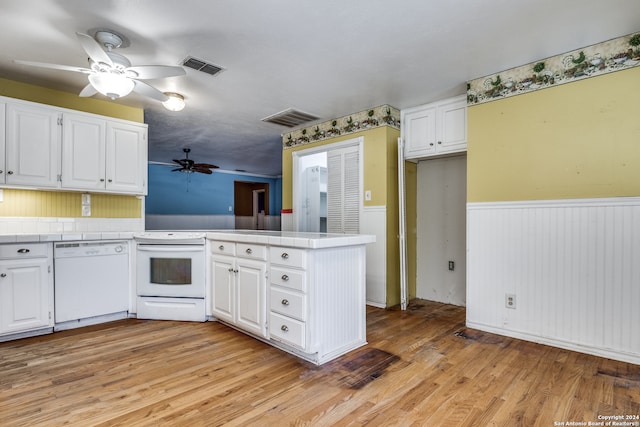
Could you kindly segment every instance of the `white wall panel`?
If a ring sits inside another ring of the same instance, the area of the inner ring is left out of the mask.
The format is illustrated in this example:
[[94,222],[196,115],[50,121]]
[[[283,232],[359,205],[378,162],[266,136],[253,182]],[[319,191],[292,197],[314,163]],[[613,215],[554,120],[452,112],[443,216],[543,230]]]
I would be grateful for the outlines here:
[[[565,200],[537,202],[491,203],[472,203],[467,205],[467,324],[471,327],[640,364],[640,198],[613,199]],[[515,294],[516,309],[505,308],[505,294]]]
[[366,245],[366,300],[368,305],[384,308],[386,304],[386,236],[387,232],[386,225],[386,206],[368,206],[363,208],[360,224],[360,230],[361,234],[375,235],[376,239],[375,243]]

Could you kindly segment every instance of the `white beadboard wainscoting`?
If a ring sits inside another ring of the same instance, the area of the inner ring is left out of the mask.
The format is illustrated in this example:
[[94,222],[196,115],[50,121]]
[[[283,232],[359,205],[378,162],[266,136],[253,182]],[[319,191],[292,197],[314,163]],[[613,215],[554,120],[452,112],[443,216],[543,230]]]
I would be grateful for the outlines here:
[[[626,198],[565,200],[500,203],[467,203],[467,325],[473,328],[619,360],[640,364],[640,197]],[[506,295],[514,296],[515,308],[506,308]]]
[[[146,214],[146,230],[215,230],[243,228],[244,229],[252,229],[253,223],[253,217],[237,217],[233,215],[168,215]],[[263,216],[265,230],[280,230],[280,216],[275,215],[273,216]],[[236,226],[241,224],[241,228]]]
[[365,234],[376,235],[376,243],[366,245],[366,302],[369,305],[381,308],[386,308],[386,256],[387,238],[386,215],[386,206],[365,206],[362,210],[362,217],[360,223],[360,233]]

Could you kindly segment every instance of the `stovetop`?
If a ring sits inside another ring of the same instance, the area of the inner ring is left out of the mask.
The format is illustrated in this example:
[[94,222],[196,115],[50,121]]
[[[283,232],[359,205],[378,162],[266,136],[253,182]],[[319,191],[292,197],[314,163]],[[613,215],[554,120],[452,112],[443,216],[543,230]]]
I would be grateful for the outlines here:
[[205,242],[206,232],[186,231],[145,231],[147,232],[135,233],[133,236],[137,243],[152,244],[204,244]]

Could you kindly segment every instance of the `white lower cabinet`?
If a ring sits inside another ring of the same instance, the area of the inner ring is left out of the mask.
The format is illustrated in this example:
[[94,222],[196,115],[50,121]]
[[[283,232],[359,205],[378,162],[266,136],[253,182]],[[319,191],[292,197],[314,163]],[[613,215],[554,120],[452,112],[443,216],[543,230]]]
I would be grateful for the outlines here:
[[51,269],[52,257],[52,249],[50,244],[44,243],[33,243],[31,244],[12,244],[0,245],[0,335],[9,335],[43,329],[52,328],[54,324],[53,307],[53,278]]
[[266,253],[266,247],[259,245],[249,245],[231,242],[212,242],[211,247],[212,313],[215,317],[236,327],[261,337],[266,337],[266,276],[267,272]]

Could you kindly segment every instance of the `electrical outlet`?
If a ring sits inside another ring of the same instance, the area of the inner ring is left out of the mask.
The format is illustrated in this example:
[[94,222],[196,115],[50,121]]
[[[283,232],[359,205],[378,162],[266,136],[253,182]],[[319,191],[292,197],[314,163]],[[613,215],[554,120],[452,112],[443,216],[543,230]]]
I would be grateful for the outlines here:
[[514,294],[505,294],[505,307],[511,309],[515,309],[516,307],[516,295]]
[[365,201],[371,201],[371,190],[366,190],[365,193]]

